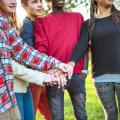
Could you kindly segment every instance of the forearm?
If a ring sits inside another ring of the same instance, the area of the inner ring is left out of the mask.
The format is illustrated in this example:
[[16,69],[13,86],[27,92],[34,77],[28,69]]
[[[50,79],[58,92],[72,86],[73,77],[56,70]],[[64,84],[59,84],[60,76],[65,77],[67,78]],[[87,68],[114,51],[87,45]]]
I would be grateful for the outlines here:
[[84,53],[85,54],[87,47],[86,43],[85,45],[83,44],[81,43],[83,42],[78,42],[78,43],[75,48],[72,54],[70,61],[74,62],[76,64],[79,60],[82,56],[83,58]]
[[12,37],[16,36],[18,36],[14,38],[16,39],[12,39],[10,42],[10,46],[12,47],[11,51],[11,55],[16,59],[35,69],[44,69],[57,68],[60,62],[54,58],[50,56],[48,56],[44,54],[40,53],[36,50],[35,50],[31,47],[24,43],[22,39],[17,35],[16,34]]
[[81,30],[81,33],[78,41],[74,49],[70,60],[76,63],[77,63],[80,58],[83,57],[83,56],[87,50],[88,48],[88,42],[89,42],[88,38],[89,40],[88,35],[88,31],[85,25],[84,24]]
[[41,72],[39,72],[39,71],[28,68],[23,65],[22,65],[19,63],[13,60],[12,61],[12,67],[14,76],[19,79],[29,82],[34,83],[39,85],[43,85],[43,83],[48,74]]

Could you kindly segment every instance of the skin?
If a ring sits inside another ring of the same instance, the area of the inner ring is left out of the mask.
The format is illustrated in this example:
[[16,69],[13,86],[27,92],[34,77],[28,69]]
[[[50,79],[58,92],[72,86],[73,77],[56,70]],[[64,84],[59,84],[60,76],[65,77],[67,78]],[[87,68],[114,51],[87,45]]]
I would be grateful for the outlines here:
[[[113,4],[113,0],[95,0],[97,8],[97,11],[96,16],[100,18],[105,17],[111,15],[111,8]],[[87,65],[88,61],[85,60],[84,62],[86,62],[84,65],[84,70],[86,68],[87,70],[88,63]],[[83,78],[86,78],[86,74],[84,73],[83,73],[79,75]],[[75,64],[74,62],[73,62],[68,63],[71,64],[74,68]]]
[[[41,17],[42,9],[42,0],[28,0],[27,4],[22,4],[24,8],[28,14],[28,16],[31,20],[35,20],[37,18]],[[51,83],[49,80],[49,84],[54,85],[54,84],[58,84],[60,86],[58,87],[64,88],[64,84],[65,86],[67,81],[66,79],[62,74],[58,76],[59,75],[51,74],[53,76],[51,77],[52,79]],[[68,76],[73,76],[71,74]],[[56,81],[58,82],[55,82]]]
[[[111,15],[111,8],[113,4],[114,0],[95,0],[97,8],[97,13],[96,14],[97,18],[101,18],[104,17]],[[75,66],[75,62],[73,61],[69,61],[71,62],[67,63],[74,67]],[[85,78],[84,74],[83,73],[82,77]],[[80,76],[81,76],[81,75],[80,74]]]
[[16,0],[1,0],[0,3],[0,8],[9,16],[10,16],[16,12],[16,8],[17,4]]
[[[53,14],[57,14],[64,13],[64,10],[65,0],[51,0],[48,2],[51,2],[52,6],[52,12]],[[67,73],[69,74],[64,73],[64,75],[63,75],[62,71],[58,70],[54,70],[53,68],[52,72],[56,74],[58,76],[59,76],[60,79],[62,75],[63,78],[63,76],[68,77],[66,78],[70,79],[72,78],[68,76],[70,76],[74,73],[71,74]],[[67,70],[70,71],[71,71],[75,65],[75,63],[73,62],[71,63],[70,61],[68,65],[70,65],[69,69]],[[80,76],[84,79],[85,79],[87,75],[83,73],[81,73]],[[84,66],[85,69],[87,69],[88,65],[88,59],[86,63]]]
[[28,14],[28,17],[32,20],[36,20],[34,19],[38,18],[42,16],[42,0],[28,0],[27,4],[22,4],[23,8],[25,9]]
[[[17,1],[15,0],[0,0],[0,11],[4,12],[7,16],[8,17],[12,17],[12,15],[16,13],[16,11]],[[33,14],[33,8],[35,8],[35,9],[34,11],[36,16],[39,15],[40,15],[42,7],[41,2],[40,0],[29,0],[28,2],[28,6],[26,6],[26,9],[29,5],[30,6],[29,13],[31,13],[33,16],[32,12]],[[67,72],[68,76],[71,78],[73,72],[73,68],[69,65],[66,65],[62,63],[59,65],[59,70],[60,68],[63,72]],[[58,85],[64,87],[64,86],[66,83],[65,81],[67,80],[59,78],[54,78],[52,79],[51,80],[51,81],[55,81],[58,82]],[[32,2],[32,6],[30,5]],[[49,80],[48,82],[50,82]]]
[[63,9],[65,4],[65,0],[51,0],[52,8],[52,12],[56,14],[61,13],[65,12],[64,11]]
[[98,8],[99,6],[102,7],[106,8],[106,9],[112,6],[113,4],[113,0],[95,0],[97,3]]
[[96,15],[97,13],[97,17],[103,17],[111,15],[111,8],[113,4],[113,0],[95,0],[97,5],[97,11]]

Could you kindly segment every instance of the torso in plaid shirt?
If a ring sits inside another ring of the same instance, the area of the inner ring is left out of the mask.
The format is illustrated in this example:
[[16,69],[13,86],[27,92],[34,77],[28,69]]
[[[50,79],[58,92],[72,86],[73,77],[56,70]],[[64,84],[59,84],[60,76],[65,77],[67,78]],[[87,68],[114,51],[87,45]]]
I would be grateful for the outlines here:
[[45,54],[41,54],[37,51],[25,44],[16,32],[8,18],[6,17],[4,13],[0,13],[0,112],[4,112],[16,105],[16,100],[13,89],[13,80],[14,78],[11,65],[11,58],[13,58],[17,60],[26,64],[26,65],[30,66],[34,69],[42,69],[57,68],[60,62],[57,60],[51,57],[46,56]]

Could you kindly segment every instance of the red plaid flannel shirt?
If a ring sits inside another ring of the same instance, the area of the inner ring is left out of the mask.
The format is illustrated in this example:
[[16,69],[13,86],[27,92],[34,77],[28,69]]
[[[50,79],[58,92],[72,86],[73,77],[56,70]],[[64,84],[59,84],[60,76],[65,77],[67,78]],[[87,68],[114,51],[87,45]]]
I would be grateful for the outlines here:
[[6,17],[4,13],[0,13],[0,112],[4,112],[16,105],[16,100],[13,88],[13,80],[14,78],[12,69],[11,64],[11,58],[13,58],[21,62],[26,64],[26,65],[30,66],[34,69],[38,69],[38,70],[42,69],[57,68],[60,63],[60,61],[56,60],[57,59],[51,57],[44,54],[41,54],[36,50],[29,46],[25,43],[23,41],[20,37],[16,32],[16,31],[11,24],[9,19]]

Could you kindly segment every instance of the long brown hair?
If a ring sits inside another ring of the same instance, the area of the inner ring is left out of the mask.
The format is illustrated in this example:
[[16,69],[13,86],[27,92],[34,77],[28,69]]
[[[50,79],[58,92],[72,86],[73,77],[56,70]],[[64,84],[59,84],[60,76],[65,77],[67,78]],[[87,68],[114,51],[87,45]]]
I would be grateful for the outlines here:
[[[91,41],[92,36],[95,24],[95,15],[97,12],[97,2],[95,0],[91,0],[90,13],[90,18],[88,27],[89,33],[89,41]],[[117,9],[116,8],[113,4],[111,9],[112,15],[112,19],[113,21],[116,25],[119,30],[120,30],[120,11]]]
[[17,16],[15,12],[13,15],[12,13],[11,20],[12,24],[18,31],[19,27],[17,20]]

